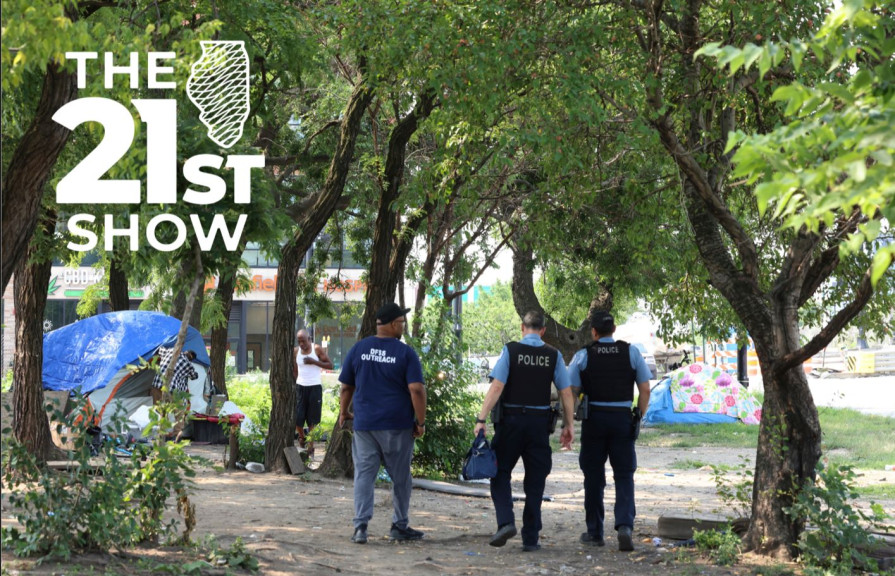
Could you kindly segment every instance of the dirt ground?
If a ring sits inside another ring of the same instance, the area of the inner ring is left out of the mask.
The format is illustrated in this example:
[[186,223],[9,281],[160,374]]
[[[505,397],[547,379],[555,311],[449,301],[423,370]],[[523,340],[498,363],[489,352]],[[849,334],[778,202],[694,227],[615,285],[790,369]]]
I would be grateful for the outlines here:
[[[490,499],[460,496],[415,489],[411,501],[410,525],[425,532],[423,541],[399,544],[388,540],[392,509],[388,488],[377,489],[375,515],[369,527],[370,540],[365,546],[351,543],[353,507],[351,480],[327,480],[312,472],[299,477],[245,472],[220,472],[208,467],[199,474],[194,498],[199,521],[193,538],[198,541],[213,533],[221,546],[229,546],[240,535],[260,564],[261,574],[280,575],[361,574],[365,575],[430,574],[522,575],[649,574],[723,575],[768,573],[769,560],[748,556],[732,569],[713,566],[690,549],[654,547],[658,517],[664,515],[711,517],[723,512],[708,467],[693,468],[693,462],[738,465],[740,456],[754,458],[754,451],[712,448],[682,449],[639,447],[636,480],[638,516],[635,528],[635,552],[619,553],[612,525],[613,487],[607,486],[607,545],[601,549],[580,544],[577,539],[584,529],[582,477],[577,465],[577,451],[554,453],[553,471],[547,481],[547,493],[554,499],[543,504],[542,550],[523,554],[518,535],[502,548],[491,548],[487,541],[496,527]],[[83,557],[66,564],[45,564],[37,568],[33,562],[14,559],[7,550],[2,553],[4,572],[52,574],[128,572],[119,559],[107,555]],[[184,562],[183,552],[174,548],[141,549],[134,554],[160,562]],[[864,471],[858,480],[863,485],[894,481],[895,472]],[[220,463],[224,447],[194,444],[188,450]],[[5,527],[14,522],[5,496],[1,520]],[[514,473],[514,491],[522,493],[522,463]],[[882,503],[890,513],[895,512],[895,501]],[[521,503],[516,503],[517,523],[521,528]],[[323,460],[319,449],[312,466]]]

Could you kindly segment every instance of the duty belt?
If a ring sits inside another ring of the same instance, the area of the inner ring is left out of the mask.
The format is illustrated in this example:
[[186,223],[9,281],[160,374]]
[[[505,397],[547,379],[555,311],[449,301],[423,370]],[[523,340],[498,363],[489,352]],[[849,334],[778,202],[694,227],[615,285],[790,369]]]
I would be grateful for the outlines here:
[[531,407],[525,406],[512,407],[504,405],[503,410],[504,414],[527,414],[529,413],[537,415],[542,415],[547,414],[550,410],[550,408]]
[[609,406],[605,406],[601,405],[591,402],[590,405],[592,410],[597,411],[606,412],[610,412],[631,413],[631,407]]

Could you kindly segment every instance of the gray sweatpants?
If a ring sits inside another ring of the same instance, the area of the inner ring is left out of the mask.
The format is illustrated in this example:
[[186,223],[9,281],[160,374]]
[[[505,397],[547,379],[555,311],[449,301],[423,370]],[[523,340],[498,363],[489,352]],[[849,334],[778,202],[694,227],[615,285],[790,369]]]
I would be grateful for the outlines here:
[[369,523],[373,515],[374,503],[374,487],[380,464],[384,463],[386,469],[392,480],[392,496],[394,511],[392,522],[402,529],[408,525],[409,504],[412,487],[412,479],[410,467],[414,443],[411,429],[397,430],[355,431],[352,440],[352,452],[354,468],[354,496],[355,516],[353,520],[355,528]]

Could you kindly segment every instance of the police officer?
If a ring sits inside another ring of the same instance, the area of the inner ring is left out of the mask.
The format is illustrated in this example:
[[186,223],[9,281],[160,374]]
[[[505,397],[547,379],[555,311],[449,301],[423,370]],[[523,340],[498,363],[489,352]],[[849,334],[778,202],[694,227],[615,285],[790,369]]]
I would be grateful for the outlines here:
[[[634,474],[636,467],[635,442],[639,424],[639,417],[646,412],[650,394],[649,380],[651,373],[638,349],[623,341],[614,340],[615,325],[613,315],[604,311],[595,311],[590,318],[593,343],[577,352],[569,366],[570,381],[575,395],[580,391],[586,395],[588,416],[582,424],[579,464],[584,475],[586,531],[580,537],[581,543],[605,546],[603,527],[604,515],[605,463],[608,458],[612,467],[615,484],[615,526],[618,536],[619,551],[634,550],[632,531],[635,517]],[[635,382],[639,392],[637,411],[632,413],[633,391]]]
[[491,546],[500,547],[517,534],[513,509],[511,485],[511,473],[521,455],[525,470],[524,484],[525,502],[522,518],[522,535],[523,551],[540,550],[539,535],[541,528],[541,505],[547,477],[552,467],[552,453],[549,440],[552,425],[555,421],[550,403],[551,382],[555,384],[563,404],[564,424],[560,439],[563,449],[570,449],[573,438],[573,415],[574,403],[565,366],[560,352],[541,341],[545,330],[544,316],[540,312],[530,311],[523,316],[521,341],[506,344],[490,376],[492,380],[476,422],[475,435],[486,427],[486,416],[500,401],[502,414],[494,425],[495,430],[492,447],[497,457],[498,473],[490,482],[492,500],[495,507],[498,529],[489,542]]

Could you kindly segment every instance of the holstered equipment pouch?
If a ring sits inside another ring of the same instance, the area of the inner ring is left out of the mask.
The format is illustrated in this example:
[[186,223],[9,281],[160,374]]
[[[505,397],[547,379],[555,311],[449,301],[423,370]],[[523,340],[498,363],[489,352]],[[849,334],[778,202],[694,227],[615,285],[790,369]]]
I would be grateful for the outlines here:
[[638,439],[640,433],[642,416],[641,412],[638,406],[632,409],[632,436],[635,441]]
[[584,394],[581,398],[580,402],[577,408],[574,418],[577,421],[583,421],[588,419],[589,415],[589,400],[588,395]]
[[492,409],[490,415],[491,420],[493,424],[498,424],[502,421],[503,417],[503,402],[499,400]]
[[549,429],[549,433],[552,434],[555,432],[560,411],[560,406],[558,402],[551,406],[550,422]]

